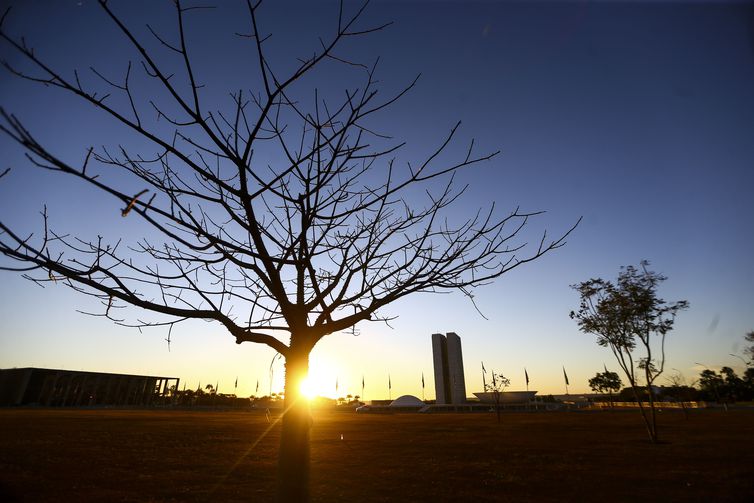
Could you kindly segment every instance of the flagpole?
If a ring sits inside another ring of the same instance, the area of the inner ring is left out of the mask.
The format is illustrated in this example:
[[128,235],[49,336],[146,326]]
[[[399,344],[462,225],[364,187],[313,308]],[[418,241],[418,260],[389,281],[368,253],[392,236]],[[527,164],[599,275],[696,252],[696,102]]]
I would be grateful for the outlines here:
[[425,401],[425,383],[423,371],[422,373],[422,401]]
[[566,391],[566,395],[570,394],[569,393],[568,387],[569,385],[569,380],[565,369],[563,365],[563,371],[565,383]]
[[389,376],[389,400],[392,400],[392,387],[390,373]]
[[483,392],[486,392],[487,390],[485,375],[486,375],[486,370],[483,364],[483,362],[481,362],[482,371],[483,387]]

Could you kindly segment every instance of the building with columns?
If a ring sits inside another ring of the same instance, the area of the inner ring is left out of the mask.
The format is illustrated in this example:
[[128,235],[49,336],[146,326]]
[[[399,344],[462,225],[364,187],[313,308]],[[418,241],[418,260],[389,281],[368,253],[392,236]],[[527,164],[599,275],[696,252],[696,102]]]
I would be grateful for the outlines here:
[[177,391],[180,379],[174,377],[150,376],[39,368],[16,368],[14,369],[0,369],[0,406],[29,405],[74,407],[81,406],[147,406],[166,403],[170,394],[170,387]]

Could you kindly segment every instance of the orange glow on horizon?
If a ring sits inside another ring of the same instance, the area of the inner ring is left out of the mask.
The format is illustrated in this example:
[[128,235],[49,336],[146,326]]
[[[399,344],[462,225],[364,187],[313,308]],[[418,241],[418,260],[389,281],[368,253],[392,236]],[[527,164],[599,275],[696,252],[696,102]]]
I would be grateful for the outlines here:
[[336,398],[337,390],[336,391],[337,378],[330,372],[324,371],[323,367],[314,366],[310,368],[308,376],[300,382],[299,389],[302,395],[311,401],[317,397]]

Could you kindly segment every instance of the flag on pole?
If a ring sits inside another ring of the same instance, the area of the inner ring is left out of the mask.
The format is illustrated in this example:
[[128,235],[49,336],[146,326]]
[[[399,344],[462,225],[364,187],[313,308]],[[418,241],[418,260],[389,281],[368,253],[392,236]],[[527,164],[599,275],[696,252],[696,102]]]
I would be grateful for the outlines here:
[[238,379],[238,377],[236,377],[235,382],[234,389],[237,389]]
[[336,377],[335,388],[336,394],[338,393],[339,385],[339,379],[340,378]]
[[483,364],[483,362],[481,362],[482,369],[483,373],[482,378],[483,376],[483,391],[487,391],[486,378],[485,379],[486,371],[486,370]]
[[219,381],[216,381],[215,390],[215,394],[218,394],[219,388]]
[[257,379],[256,383],[256,387],[255,394],[258,394],[259,388],[259,379]]
[[422,370],[422,401],[426,400],[425,399],[425,387],[424,374]]
[[391,379],[390,373],[389,375],[389,390],[393,389],[392,388]]
[[525,367],[525,376],[526,384],[528,387],[530,380],[527,371]]
[[570,385],[569,380],[565,369],[563,366],[563,372],[566,386]]
[[364,397],[364,392],[365,384],[364,375],[362,375],[362,390],[361,397],[360,397],[363,401]]

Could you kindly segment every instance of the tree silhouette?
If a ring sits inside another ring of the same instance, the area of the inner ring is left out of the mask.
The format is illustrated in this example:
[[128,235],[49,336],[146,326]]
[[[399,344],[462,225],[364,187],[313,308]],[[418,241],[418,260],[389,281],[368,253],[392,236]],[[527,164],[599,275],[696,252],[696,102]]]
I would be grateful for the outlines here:
[[[286,501],[308,500],[310,415],[307,401],[299,399],[299,383],[307,376],[310,350],[326,335],[350,329],[362,321],[388,321],[382,308],[406,296],[422,292],[459,291],[472,299],[472,289],[563,245],[574,226],[552,239],[545,232],[530,248],[519,233],[538,212],[515,211],[499,216],[493,205],[461,219],[452,208],[466,190],[455,182],[455,173],[493,158],[498,152],[477,154],[472,141],[456,151],[459,122],[420,160],[399,165],[395,158],[403,143],[392,139],[371,122],[417,84],[415,79],[399,92],[383,98],[377,91],[376,63],[367,65],[338,53],[343,42],[381,30],[387,25],[363,26],[364,4],[348,14],[341,3],[336,29],[289,71],[268,58],[265,42],[270,34],[259,29],[260,1],[245,2],[248,32],[239,34],[251,50],[239,58],[256,64],[258,87],[230,90],[231,107],[211,101],[203,83],[208,72],[192,59],[192,32],[206,12],[175,1],[175,32],[166,34],[148,26],[151,36],[142,37],[105,1],[98,2],[103,12],[138,57],[138,62],[124,62],[120,79],[91,68],[91,74],[67,73],[48,64],[22,37],[0,31],[4,44],[24,65],[5,64],[15,76],[71,94],[152,146],[147,152],[131,152],[123,141],[117,148],[82,148],[82,162],[71,162],[46,147],[19,117],[2,107],[0,130],[19,145],[33,166],[67,176],[120,202],[122,217],[138,218],[146,229],[139,243],[108,242],[51,230],[45,208],[37,234],[0,222],[0,251],[6,260],[2,269],[20,271],[33,282],[62,284],[102,301],[102,315],[128,326],[173,328],[185,320],[200,319],[220,323],[236,341],[265,344],[285,357],[285,406],[280,443],[278,497]],[[361,84],[345,88],[339,100],[316,88],[311,75],[336,68],[351,75],[351,80],[330,79],[332,87],[359,80]],[[129,305],[156,317],[126,319]]]
[[[611,350],[628,380],[637,402],[651,440],[656,443],[658,439],[653,383],[664,370],[665,360],[665,340],[667,333],[672,330],[677,313],[689,306],[686,300],[668,303],[657,296],[657,287],[668,278],[648,269],[649,261],[643,260],[639,267],[631,266],[622,267],[615,284],[600,278],[586,281],[571,287],[580,293],[579,311],[571,311],[570,317],[577,320],[581,332],[596,334],[598,344]],[[638,392],[638,371],[642,372],[650,409],[647,413]],[[634,355],[639,345],[644,355]],[[659,344],[653,344],[654,336],[659,337]]]
[[749,359],[744,361],[748,367],[754,366],[754,331],[750,331],[745,334],[746,345],[743,351],[746,356]]
[[674,372],[665,379],[670,383],[672,392],[678,402],[680,402],[682,410],[684,414],[684,418],[688,419],[689,415],[686,402],[692,401],[691,394],[696,392],[693,387],[689,386],[685,378],[681,372],[674,368]]
[[484,392],[492,392],[495,402],[495,406],[497,421],[499,424],[501,421],[501,405],[502,395],[506,388],[510,386],[510,379],[506,377],[501,373],[496,373],[494,370],[491,372],[492,376],[491,382],[484,384]]
[[599,372],[592,378],[588,382],[590,389],[598,393],[609,393],[609,400],[611,408],[613,407],[613,393],[620,391],[622,384],[620,377],[616,372],[611,372],[607,370],[603,372]]

